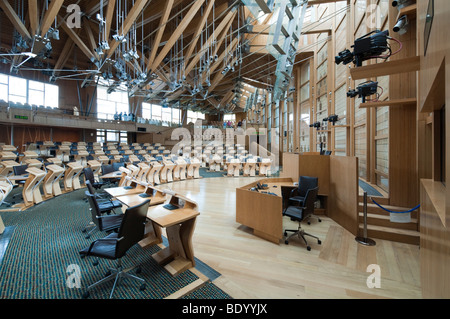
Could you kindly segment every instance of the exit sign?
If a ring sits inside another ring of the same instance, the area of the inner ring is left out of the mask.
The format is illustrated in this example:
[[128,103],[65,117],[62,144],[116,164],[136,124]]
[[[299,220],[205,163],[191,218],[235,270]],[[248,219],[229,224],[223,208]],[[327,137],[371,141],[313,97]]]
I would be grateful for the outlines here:
[[19,115],[15,115],[14,118],[19,119],[21,119],[28,120],[28,116]]

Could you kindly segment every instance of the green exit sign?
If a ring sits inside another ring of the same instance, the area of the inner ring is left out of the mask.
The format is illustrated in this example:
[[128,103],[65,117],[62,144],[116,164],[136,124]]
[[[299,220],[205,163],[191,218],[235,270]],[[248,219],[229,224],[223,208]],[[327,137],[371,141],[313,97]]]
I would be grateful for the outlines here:
[[14,118],[19,119],[21,119],[28,120],[28,116],[19,115],[15,115]]

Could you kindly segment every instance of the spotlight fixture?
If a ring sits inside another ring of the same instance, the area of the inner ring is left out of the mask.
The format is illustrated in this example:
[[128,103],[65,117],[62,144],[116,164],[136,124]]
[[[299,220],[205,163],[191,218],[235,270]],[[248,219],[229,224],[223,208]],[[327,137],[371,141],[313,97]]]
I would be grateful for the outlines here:
[[397,7],[399,10],[404,7],[408,6],[413,3],[412,2],[411,0],[393,0],[392,2],[392,6],[395,7]]
[[122,42],[123,43],[127,41],[127,40],[124,35],[120,35],[117,34],[113,35],[113,39],[118,42]]
[[396,32],[401,35],[405,34],[407,32],[409,23],[406,15],[404,15],[400,17],[397,22],[393,28],[393,31]]

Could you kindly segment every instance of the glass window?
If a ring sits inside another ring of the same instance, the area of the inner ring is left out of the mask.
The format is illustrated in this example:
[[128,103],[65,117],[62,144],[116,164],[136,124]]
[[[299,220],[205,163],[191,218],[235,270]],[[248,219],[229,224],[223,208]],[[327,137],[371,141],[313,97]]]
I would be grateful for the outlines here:
[[162,115],[162,107],[160,105],[152,104],[152,119],[161,121]]
[[19,102],[24,104],[27,103],[27,93],[26,89],[27,85],[27,80],[22,78],[14,77],[10,76],[9,79],[9,100],[12,102]]
[[224,114],[224,121],[235,121],[235,114]]
[[176,123],[180,123],[181,113],[180,109],[172,108],[172,122]]
[[118,89],[114,92],[108,93],[108,88],[101,86],[97,86],[97,117],[104,119],[114,119],[114,114],[119,113],[124,113],[128,114],[129,112],[128,94],[126,90],[120,90]]
[[149,119],[151,119],[151,104],[143,102],[142,105],[142,118]]
[[172,113],[171,108],[162,108],[162,121],[169,122],[173,121],[172,120]]

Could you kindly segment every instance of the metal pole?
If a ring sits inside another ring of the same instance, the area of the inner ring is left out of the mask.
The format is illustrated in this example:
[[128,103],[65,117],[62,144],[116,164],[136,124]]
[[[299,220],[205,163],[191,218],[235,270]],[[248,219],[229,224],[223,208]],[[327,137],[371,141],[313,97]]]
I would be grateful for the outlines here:
[[363,221],[364,225],[363,232],[363,237],[358,236],[358,237],[355,238],[356,241],[364,245],[370,246],[374,246],[376,244],[375,241],[367,237],[367,192],[364,192],[363,201]]

